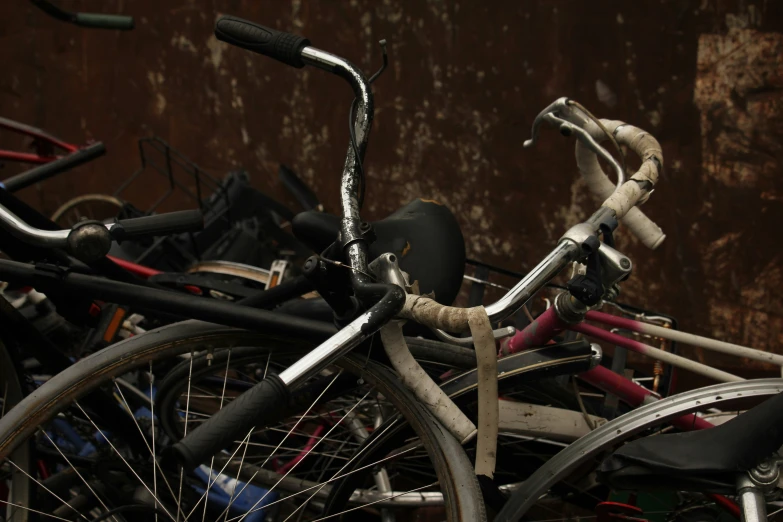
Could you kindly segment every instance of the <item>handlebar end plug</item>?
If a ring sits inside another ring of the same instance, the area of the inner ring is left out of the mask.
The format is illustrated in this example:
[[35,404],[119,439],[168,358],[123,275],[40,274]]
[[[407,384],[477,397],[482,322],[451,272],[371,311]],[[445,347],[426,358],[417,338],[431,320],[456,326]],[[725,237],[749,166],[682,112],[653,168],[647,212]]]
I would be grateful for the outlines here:
[[97,221],[83,221],[74,226],[68,236],[67,241],[67,249],[69,254],[81,261],[88,264],[96,261],[104,257],[110,250],[112,241],[111,236],[107,228],[101,223]]

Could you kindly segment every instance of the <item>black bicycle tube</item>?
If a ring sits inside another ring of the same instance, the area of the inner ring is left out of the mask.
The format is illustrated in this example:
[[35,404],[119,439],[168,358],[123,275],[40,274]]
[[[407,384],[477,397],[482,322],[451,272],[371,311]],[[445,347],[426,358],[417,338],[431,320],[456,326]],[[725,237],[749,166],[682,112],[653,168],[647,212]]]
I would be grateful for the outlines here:
[[2,182],[2,186],[9,192],[14,192],[20,190],[36,183],[47,179],[67,170],[71,169],[93,160],[107,153],[105,147],[102,142],[97,142],[63,157],[48,163],[38,166],[7,179]]
[[237,304],[253,308],[264,309],[271,308],[291,299],[301,296],[314,290],[313,284],[303,276],[297,276],[282,282],[276,286],[252,296],[237,301]]
[[323,341],[337,332],[336,328],[330,324],[257,309],[216,300],[108,280],[103,278],[70,272],[63,272],[55,267],[34,266],[0,259],[0,279],[13,283],[32,286],[45,293],[49,290],[88,295],[93,298],[130,306],[141,306],[151,310],[172,313],[218,324],[291,336],[301,339]]

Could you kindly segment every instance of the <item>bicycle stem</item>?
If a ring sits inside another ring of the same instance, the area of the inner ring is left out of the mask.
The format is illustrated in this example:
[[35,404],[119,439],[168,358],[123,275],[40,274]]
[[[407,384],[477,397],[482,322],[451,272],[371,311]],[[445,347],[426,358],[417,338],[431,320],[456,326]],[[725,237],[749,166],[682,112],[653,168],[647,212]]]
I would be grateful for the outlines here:
[[501,321],[517,311],[538,291],[542,288],[563,269],[580,254],[582,250],[580,245],[570,239],[562,239],[553,250],[505,295],[496,302],[485,307],[491,322],[495,323]]

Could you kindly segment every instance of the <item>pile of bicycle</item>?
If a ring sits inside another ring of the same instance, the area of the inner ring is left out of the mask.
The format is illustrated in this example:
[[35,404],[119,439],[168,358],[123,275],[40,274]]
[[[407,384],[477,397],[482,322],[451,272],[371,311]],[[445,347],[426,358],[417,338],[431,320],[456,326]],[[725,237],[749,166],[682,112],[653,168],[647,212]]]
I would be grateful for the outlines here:
[[[665,165],[656,138],[630,123],[597,118],[573,99],[560,98],[536,116],[526,148],[535,144],[544,123],[576,141],[576,163],[587,188],[599,202],[598,211],[566,231],[547,256],[525,275],[469,259],[457,220],[447,207],[428,199],[416,199],[379,222],[361,220],[366,181],[363,161],[375,112],[371,85],[387,65],[383,41],[383,67],[370,78],[345,59],[313,47],[307,39],[226,15],[214,25],[217,39],[297,67],[314,67],[341,77],[354,91],[338,216],[326,213],[309,187],[282,165],[279,175],[304,210],[296,213],[250,186],[249,175],[238,171],[214,180],[157,137],[141,140],[142,166],[112,194],[84,194],[46,217],[13,194],[105,154],[103,144],[74,145],[29,126],[2,118],[0,127],[32,138],[34,152],[0,151],[0,159],[35,165],[0,183],[0,521],[135,521],[498,520],[725,520],[762,521],[778,511],[783,420],[783,378],[749,380],[679,355],[682,344],[783,367],[783,356],[683,332],[673,317],[623,303],[619,292],[634,263],[615,248],[614,233],[621,225],[654,250],[666,236],[637,206],[649,199]],[[132,29],[130,17],[66,12],[43,0],[30,1],[49,15],[77,25],[108,29]],[[124,190],[150,170],[163,175],[168,189],[154,205],[141,209],[121,197]],[[194,209],[163,213],[161,204],[176,191]],[[714,383],[701,389],[688,385],[684,377],[695,374]],[[624,154],[638,155],[640,168],[628,170]],[[511,289],[495,282],[497,275],[517,280]],[[484,304],[484,293],[504,291],[496,302]]]

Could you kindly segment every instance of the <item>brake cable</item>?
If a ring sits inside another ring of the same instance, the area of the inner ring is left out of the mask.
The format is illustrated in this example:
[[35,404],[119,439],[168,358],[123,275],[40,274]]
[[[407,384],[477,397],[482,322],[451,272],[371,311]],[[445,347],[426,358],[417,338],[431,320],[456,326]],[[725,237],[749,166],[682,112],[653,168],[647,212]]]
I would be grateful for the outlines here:
[[[363,205],[366,184],[362,161],[360,156],[356,138],[354,122],[355,118],[355,113],[358,100],[355,98],[353,99],[349,113],[349,129],[351,146],[353,150],[355,161],[355,167],[359,178],[360,184],[358,199],[358,206],[360,210]],[[382,38],[379,43],[382,49],[382,54],[383,62],[381,67],[367,81],[371,84],[384,72],[388,65],[388,60],[386,40]]]
[[582,105],[574,100],[569,99],[566,103],[577,108],[596,124],[614,146],[620,158],[623,173],[627,173],[626,161],[625,156],[619,144],[613,134],[608,131],[608,130],[599,119],[594,116],[591,112]]

